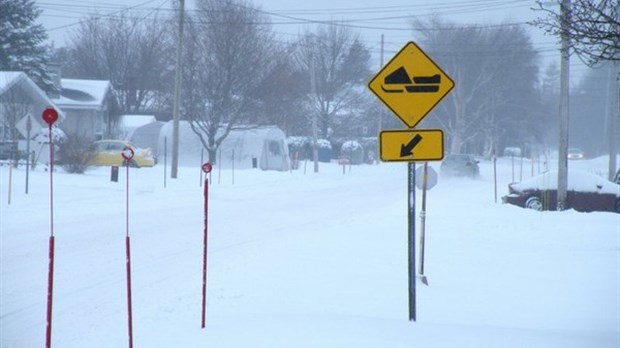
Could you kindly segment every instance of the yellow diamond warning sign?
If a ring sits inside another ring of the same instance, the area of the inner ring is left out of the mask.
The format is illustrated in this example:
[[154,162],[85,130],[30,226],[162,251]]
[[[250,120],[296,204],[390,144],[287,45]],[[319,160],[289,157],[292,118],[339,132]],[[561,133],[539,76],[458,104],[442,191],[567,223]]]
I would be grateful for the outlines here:
[[409,42],[398,52],[368,84],[369,89],[410,128],[415,127],[454,87],[454,81],[444,72],[413,42]]

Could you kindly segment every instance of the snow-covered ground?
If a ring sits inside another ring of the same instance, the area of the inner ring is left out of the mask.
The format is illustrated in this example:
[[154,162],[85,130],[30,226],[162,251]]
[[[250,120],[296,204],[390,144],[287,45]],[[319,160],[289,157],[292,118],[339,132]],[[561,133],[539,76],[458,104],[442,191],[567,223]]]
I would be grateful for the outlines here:
[[[207,329],[200,329],[202,271],[203,197],[199,168],[180,168],[179,179],[168,178],[164,189],[163,165],[129,171],[129,233],[131,237],[134,347],[453,347],[588,347],[620,347],[620,215],[612,213],[537,212],[499,203],[514,175],[510,158],[498,159],[498,203],[494,202],[493,164],[482,160],[480,179],[443,179],[427,193],[425,270],[430,286],[417,285],[417,322],[408,322],[407,285],[407,170],[405,164],[356,165],[344,174],[337,164],[321,164],[319,175],[301,170],[291,172],[235,171],[215,169],[210,180]],[[56,245],[52,347],[120,347],[128,345],[125,257],[126,209],[126,171],[121,167],[119,183],[110,182],[110,168],[98,168],[81,175],[54,173],[54,230]],[[11,201],[8,205],[9,170],[0,166],[0,348],[45,346],[48,243],[50,232],[50,175],[40,167],[30,173],[29,194],[25,194],[25,167],[12,170]],[[606,174],[606,160],[600,159],[570,162],[570,166]],[[516,162],[514,176],[525,179],[538,172],[538,164]],[[439,172],[439,162],[432,165]]]

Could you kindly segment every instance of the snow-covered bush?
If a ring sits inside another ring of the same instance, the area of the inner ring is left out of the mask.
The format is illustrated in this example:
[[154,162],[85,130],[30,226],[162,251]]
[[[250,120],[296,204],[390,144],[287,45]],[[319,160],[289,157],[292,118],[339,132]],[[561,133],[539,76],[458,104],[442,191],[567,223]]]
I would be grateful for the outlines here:
[[344,157],[348,158],[351,164],[360,164],[363,162],[364,154],[364,150],[361,144],[356,141],[351,140],[343,143],[340,153],[340,157]]
[[287,138],[287,142],[289,150],[289,154],[293,157],[298,159],[302,159],[306,158],[309,144],[308,143],[308,138],[300,136],[292,136]]
[[[300,160],[306,159],[311,160],[313,155],[312,153],[313,145],[313,141],[311,137],[295,136],[287,137],[287,141],[289,149],[289,153],[294,157],[297,152],[298,158]],[[332,155],[332,145],[329,140],[325,139],[317,139],[319,161],[324,162],[330,162]]]
[[89,138],[75,134],[70,134],[64,138],[62,142],[59,143],[59,149],[57,153],[60,160],[60,164],[66,172],[71,173],[83,174],[91,165],[90,162],[94,159],[97,154],[93,140]]
[[317,139],[317,143],[319,147],[319,149],[324,149],[331,150],[332,148],[332,146],[328,139]]

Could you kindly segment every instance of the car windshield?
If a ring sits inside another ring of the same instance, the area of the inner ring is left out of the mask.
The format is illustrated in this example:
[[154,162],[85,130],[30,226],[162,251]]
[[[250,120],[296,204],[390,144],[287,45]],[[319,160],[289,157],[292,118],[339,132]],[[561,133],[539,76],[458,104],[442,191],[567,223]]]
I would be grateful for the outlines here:
[[111,142],[109,145],[108,150],[115,151],[121,151],[125,148],[125,144],[120,142]]

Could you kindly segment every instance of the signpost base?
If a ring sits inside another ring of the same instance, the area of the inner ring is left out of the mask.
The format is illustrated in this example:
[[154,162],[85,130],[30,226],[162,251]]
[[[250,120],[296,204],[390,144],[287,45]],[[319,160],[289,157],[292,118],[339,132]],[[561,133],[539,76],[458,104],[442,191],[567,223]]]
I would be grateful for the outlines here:
[[416,278],[415,255],[415,174],[415,162],[409,162],[408,165],[408,271],[409,293],[409,321],[416,321]]

